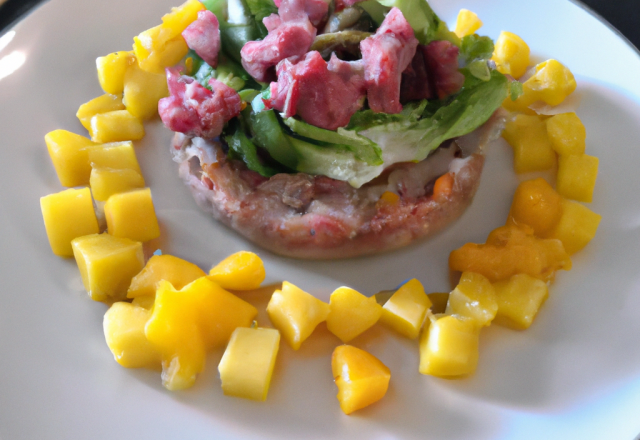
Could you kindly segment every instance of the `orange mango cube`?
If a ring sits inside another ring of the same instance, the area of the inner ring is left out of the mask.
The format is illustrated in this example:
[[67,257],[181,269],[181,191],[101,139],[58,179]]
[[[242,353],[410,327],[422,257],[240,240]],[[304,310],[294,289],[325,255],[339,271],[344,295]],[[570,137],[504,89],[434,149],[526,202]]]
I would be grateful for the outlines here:
[[104,143],[138,140],[142,139],[146,133],[141,119],[133,115],[128,110],[116,110],[108,112],[96,114],[91,119],[91,134],[93,142]]
[[506,31],[502,31],[495,43],[492,59],[496,64],[496,69],[503,74],[510,75],[516,79],[520,78],[527,70],[530,63],[530,47],[517,35]]
[[144,188],[145,184],[144,179],[140,173],[132,169],[119,169],[100,167],[93,167],[90,179],[90,184],[92,193],[96,201],[106,201],[111,195],[128,191],[140,188]]
[[136,62],[135,57],[131,51],[119,51],[96,59],[96,63],[99,82],[105,93],[113,95],[118,95],[122,93],[124,89],[124,75],[129,65]]
[[153,239],[159,237],[160,231],[151,195],[150,188],[145,188],[111,195],[105,204],[104,209],[107,226],[109,234],[118,237],[124,237],[138,241],[145,242]]
[[382,306],[378,303],[374,297],[367,297],[353,289],[346,287],[340,287],[331,294],[329,307],[330,311],[327,317],[327,326],[330,331],[345,343],[353,339],[374,325],[379,319],[382,313]]
[[550,169],[555,165],[556,159],[556,155],[548,136],[546,125],[543,119],[536,115],[529,115],[519,114],[511,121],[507,123],[502,134],[503,138],[510,144],[514,152],[514,168],[517,173],[522,173],[536,171],[542,171]]
[[480,29],[483,23],[482,22],[475,13],[466,9],[461,9],[458,14],[455,27],[454,33],[460,38],[476,33],[477,30]]
[[479,327],[488,326],[494,318],[498,309],[498,304],[496,301],[496,293],[492,285],[488,279],[482,275],[471,272],[464,272],[456,288],[450,293],[445,313],[469,318]]
[[209,279],[215,282],[225,289],[234,290],[252,290],[257,289],[264,280],[266,275],[263,262],[257,254],[246,251],[240,251],[229,256],[212,268],[209,273]]
[[599,158],[585,154],[580,155],[575,155],[561,156],[559,160],[556,186],[558,193],[567,198],[583,202],[591,202],[598,172]]
[[77,117],[83,126],[91,133],[91,118],[97,114],[126,109],[125,108],[121,96],[118,96],[109,94],[105,94],[91,100],[81,105],[76,114]]
[[289,282],[284,281],[281,290],[276,290],[273,294],[267,306],[267,312],[272,323],[281,333],[283,337],[294,350],[298,350],[303,342],[309,337],[318,324],[326,320],[330,310],[329,305],[297,287]]
[[88,184],[91,171],[91,167],[88,158],[87,148],[98,144],[83,136],[64,130],[59,129],[45,134],[45,140],[49,154],[61,184],[67,187],[74,187]]
[[548,296],[548,289],[547,284],[543,281],[526,274],[516,274],[508,280],[501,281],[494,284],[497,299],[498,309],[494,322],[499,325],[521,330],[528,328],[532,323],[539,309],[546,300]]
[[127,298],[136,298],[145,296],[154,298],[156,293],[157,285],[161,280],[169,281],[175,289],[179,290],[197,279],[207,275],[204,271],[194,264],[180,258],[166,254],[162,255],[154,255],[148,260],[145,266],[132,280],[127,293]]
[[596,213],[579,203],[568,200],[562,200],[562,215],[559,222],[550,235],[550,238],[555,238],[561,241],[566,251],[571,255],[583,249],[595,236],[602,217]]
[[134,116],[144,120],[152,117],[157,114],[158,104],[159,100],[169,95],[166,77],[164,73],[151,73],[141,69],[136,62],[128,66],[124,78],[124,89],[123,102],[129,112]]
[[331,363],[334,379],[338,389],[337,397],[341,408],[345,414],[350,414],[355,411],[370,405],[382,399],[387,392],[390,380],[390,370],[377,358],[364,350],[348,345],[340,345],[333,351]]
[[471,318],[453,315],[431,316],[430,322],[421,335],[419,343],[420,353],[419,373],[427,375],[431,375],[446,378],[453,378],[467,376],[475,372],[479,355],[479,337],[480,329]]
[[574,112],[555,115],[546,120],[547,132],[550,140],[555,151],[560,155],[582,154],[585,152],[586,138],[586,130],[580,119]]
[[132,141],[126,141],[122,142],[115,142],[102,144],[87,148],[89,162],[93,168],[98,167],[122,169],[131,169],[142,174],[133,145]]
[[422,285],[417,279],[411,279],[400,287],[383,306],[382,313],[379,321],[406,337],[414,339],[418,336],[428,310],[431,306],[431,302],[426,294]]
[[51,248],[54,254],[67,257],[73,256],[73,251],[71,243],[73,239],[86,235],[99,233],[99,227],[95,212],[90,190],[86,188],[80,189],[68,189],[55,194],[42,197],[40,203],[45,227]]
[[508,222],[513,222],[517,224],[524,224],[533,228],[535,235],[539,237],[547,238],[551,232],[559,222],[562,214],[562,198],[542,177],[537,179],[524,181],[518,187],[515,192],[509,214]]

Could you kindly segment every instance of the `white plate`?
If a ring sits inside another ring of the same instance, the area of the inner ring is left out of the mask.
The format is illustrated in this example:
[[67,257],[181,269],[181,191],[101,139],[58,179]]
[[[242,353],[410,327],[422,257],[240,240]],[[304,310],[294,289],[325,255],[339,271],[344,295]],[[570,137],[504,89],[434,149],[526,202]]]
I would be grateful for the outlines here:
[[[451,24],[461,6],[476,11],[485,23],[482,32],[495,38],[503,28],[520,34],[539,58],[555,57],[570,67],[577,78],[582,101],[578,112],[588,129],[587,152],[600,158],[600,175],[591,209],[604,216],[597,236],[585,251],[575,256],[573,271],[559,273],[548,301],[530,330],[518,333],[493,326],[482,333],[480,368],[472,378],[452,382],[417,374],[417,343],[399,338],[380,327],[354,342],[385,361],[392,371],[391,388],[383,401],[348,418],[340,412],[330,369],[330,353],[338,341],[321,329],[295,354],[284,343],[267,403],[258,403],[222,396],[216,369],[220,353],[212,354],[205,372],[191,391],[171,393],[163,389],[156,372],[123,369],[115,363],[102,337],[103,304],[92,302],[83,291],[74,262],[51,255],[39,211],[39,197],[61,190],[43,143],[44,133],[59,128],[84,132],[74,115],[78,105],[102,93],[95,75],[95,57],[131,47],[132,35],[157,24],[173,0],[151,2],[55,0],[45,4],[15,27],[16,35],[0,53],[0,58],[26,56],[24,64],[0,81],[0,235],[1,239],[0,372],[0,439],[260,438],[467,439],[631,439],[640,433],[640,198],[640,57],[623,39],[580,7],[565,0],[434,0],[433,7]],[[344,262],[303,262],[276,257],[258,249],[267,266],[268,281],[288,279],[326,300],[333,289],[344,283],[369,294],[417,276],[429,291],[447,290],[447,253],[467,241],[483,242],[489,231],[504,222],[517,179],[511,169],[511,150],[500,140],[491,147],[482,184],[474,203],[462,219],[436,238],[394,253]],[[179,179],[167,152],[170,134],[155,122],[137,148],[144,174],[152,189],[164,236],[156,245],[207,268],[233,251],[256,248],[199,212]]]

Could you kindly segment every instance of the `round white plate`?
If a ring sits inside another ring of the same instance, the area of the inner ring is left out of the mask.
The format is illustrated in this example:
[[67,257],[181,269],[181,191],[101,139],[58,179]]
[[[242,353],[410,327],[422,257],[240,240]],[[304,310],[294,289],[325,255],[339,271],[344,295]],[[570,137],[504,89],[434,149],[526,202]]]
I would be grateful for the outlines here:
[[[85,133],[74,115],[79,105],[102,93],[96,80],[95,57],[130,48],[134,34],[160,23],[160,17],[175,4],[170,0],[152,2],[51,0],[18,24],[0,49],[0,339],[0,439],[144,439],[148,438],[229,439],[335,438],[390,439],[631,439],[640,433],[640,172],[640,56],[626,41],[579,6],[565,0],[433,0],[434,9],[451,24],[461,6],[476,11],[485,23],[480,32],[495,38],[503,28],[524,37],[537,59],[555,58],[569,66],[577,78],[582,102],[578,112],[588,130],[587,152],[600,158],[600,173],[591,209],[604,216],[595,240],[574,258],[574,270],[559,273],[546,303],[533,326],[523,333],[494,326],[482,332],[479,371],[469,379],[450,381],[419,375],[417,344],[377,327],[353,343],[372,352],[390,367],[393,376],[389,392],[382,401],[349,417],[340,413],[330,369],[330,354],[339,341],[322,327],[295,353],[283,342],[267,403],[223,397],[216,368],[221,353],[212,353],[205,372],[192,390],[171,393],[162,388],[158,372],[124,369],[114,362],[101,334],[105,305],[91,301],[83,290],[74,261],[58,258],[50,252],[39,208],[39,197],[62,190],[47,154],[43,136],[56,128]],[[513,173],[511,151],[502,140],[491,146],[481,186],[473,205],[460,220],[432,240],[389,254],[346,261],[304,262],[277,257],[253,246],[198,211],[168,154],[170,133],[154,121],[137,149],[143,172],[152,191],[164,235],[153,245],[207,268],[232,252],[243,249],[255,250],[264,258],[270,283],[286,279],[326,300],[334,288],[346,284],[368,294],[392,287],[406,278],[418,277],[429,291],[448,290],[447,255],[467,241],[483,242],[490,230],[504,223],[517,178]],[[252,297],[263,309],[267,300]]]

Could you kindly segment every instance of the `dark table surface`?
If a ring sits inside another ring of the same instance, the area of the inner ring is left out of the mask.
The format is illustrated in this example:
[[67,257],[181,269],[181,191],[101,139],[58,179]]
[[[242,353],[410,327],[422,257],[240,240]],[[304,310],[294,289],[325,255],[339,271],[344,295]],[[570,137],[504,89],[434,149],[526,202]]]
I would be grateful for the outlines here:
[[[630,41],[636,46],[640,48],[640,0],[582,0],[582,3],[594,11],[616,28]],[[0,34],[8,26],[14,23],[27,13],[32,8],[44,0],[0,0]]]

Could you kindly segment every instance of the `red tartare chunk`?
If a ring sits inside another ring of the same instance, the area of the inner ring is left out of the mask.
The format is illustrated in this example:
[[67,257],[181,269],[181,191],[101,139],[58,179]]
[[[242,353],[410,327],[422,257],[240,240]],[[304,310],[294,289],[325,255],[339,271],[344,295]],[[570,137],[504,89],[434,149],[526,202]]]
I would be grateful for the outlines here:
[[189,48],[193,50],[208,64],[213,67],[217,67],[217,59],[221,44],[218,18],[210,11],[208,10],[198,11],[198,18],[187,27],[182,33],[182,35]]
[[277,65],[280,61],[290,57],[302,57],[309,49],[316,35],[316,29],[310,21],[308,16],[305,12],[305,0],[282,0],[277,18],[272,15],[262,20],[269,33],[263,40],[246,42],[241,51],[242,64],[246,71],[258,81],[267,82],[274,79],[275,74],[272,68]]
[[181,75],[177,68],[166,68],[167,80],[170,96],[159,101],[158,110],[161,118],[166,127],[173,131],[209,139],[216,137],[222,132],[224,124],[241,112],[241,99],[237,92],[223,83],[213,78],[208,83],[213,89],[209,90],[196,81],[192,77]]
[[289,60],[282,61],[277,67],[278,81],[271,83],[271,98],[269,102],[269,106],[283,112],[286,118],[297,114],[306,122],[315,126],[331,130],[347,125],[352,115],[362,107],[366,91],[364,79],[364,70],[361,61],[348,62],[340,60],[333,54],[328,64],[322,57],[319,52],[313,51],[306,54],[304,59],[295,64]]
[[463,74],[458,71],[458,60],[459,48],[450,42],[445,40],[430,42],[424,49],[425,59],[428,65],[429,72],[432,74],[436,96],[440,99],[457,92],[462,88],[465,79]]
[[[324,19],[327,14],[329,9],[329,5],[330,1],[324,0],[304,0],[304,11],[308,16],[310,21],[316,26]],[[280,8],[283,1],[281,0],[274,0],[275,5],[279,8],[279,13],[282,17],[283,12]]]
[[368,102],[370,107],[374,112],[398,113],[403,109],[400,100],[400,90],[402,73],[411,62],[418,46],[418,42],[411,27],[398,8],[393,7],[374,35],[363,40],[360,44],[364,66]]

